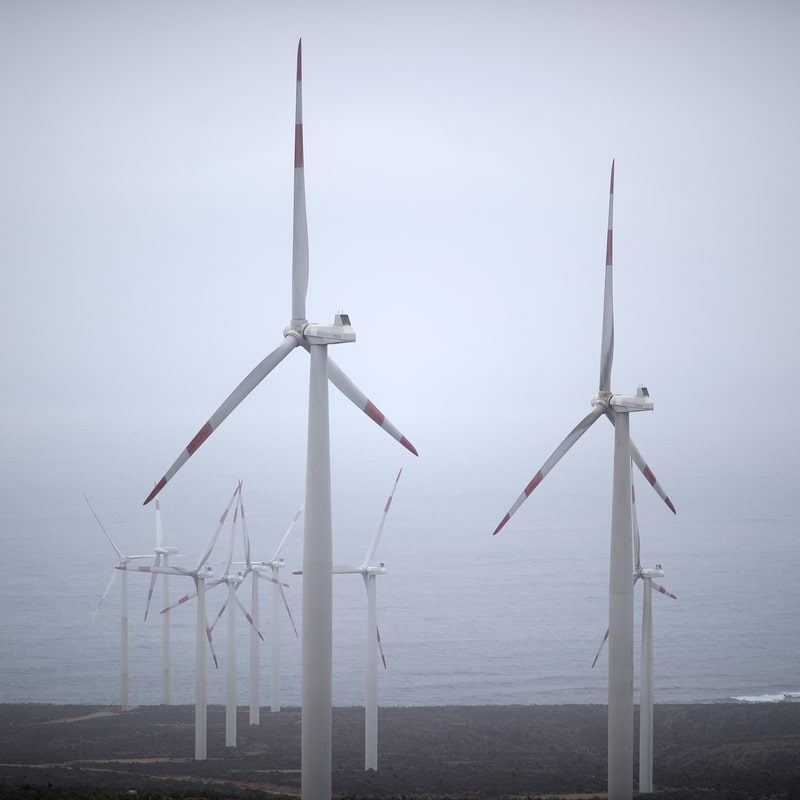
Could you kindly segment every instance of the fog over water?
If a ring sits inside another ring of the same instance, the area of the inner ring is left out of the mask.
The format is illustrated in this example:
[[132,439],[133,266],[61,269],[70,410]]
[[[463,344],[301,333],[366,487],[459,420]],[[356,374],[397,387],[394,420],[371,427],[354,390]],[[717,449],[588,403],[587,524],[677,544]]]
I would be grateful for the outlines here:
[[[92,626],[86,625],[116,560],[81,496],[85,491],[123,551],[148,552],[154,542],[154,511],[140,502],[204,421],[253,366],[278,344],[290,314],[294,48],[303,36],[306,185],[310,236],[309,319],[326,323],[341,308],[350,314],[359,340],[330,354],[420,450],[416,460],[334,390],[330,390],[335,562],[360,562],[399,467],[405,468],[378,553],[390,573],[378,580],[379,621],[389,669],[379,675],[382,704],[605,702],[606,662],[589,669],[606,624],[613,430],[602,420],[569,452],[498,536],[491,531],[558,442],[586,414],[597,387],[609,169],[615,157],[615,391],[648,385],[656,411],[631,418],[632,435],[679,510],[676,517],[638,480],[643,563],[661,563],[677,600],[654,599],[656,700],[690,701],[800,691],[800,599],[793,573],[800,562],[796,398],[800,395],[797,310],[800,197],[797,94],[799,9],[791,3],[605,4],[575,3],[417,4],[165,3],[133,6],[10,2],[0,8],[0,165],[2,420],[0,428],[0,537],[6,562],[0,597],[0,701],[113,702],[118,698],[118,591],[113,589]],[[251,537],[260,558],[269,558],[304,494],[308,358],[301,351],[288,357],[201,448],[161,495],[165,536],[194,562],[238,480],[243,479]],[[354,575],[335,579],[334,703],[362,703],[365,594]],[[131,702],[158,702],[159,619],[142,622],[148,578],[130,576]],[[174,613],[175,700],[191,703],[194,668],[194,611]],[[300,648],[284,619],[285,699],[299,703]],[[301,566],[301,525],[285,548],[289,568]],[[224,664],[209,680],[212,703],[224,698]],[[288,596],[299,624],[301,582],[292,577]],[[269,639],[269,590],[260,613]],[[263,684],[268,682],[269,647],[263,646]],[[246,666],[246,633],[242,624],[240,663]]]

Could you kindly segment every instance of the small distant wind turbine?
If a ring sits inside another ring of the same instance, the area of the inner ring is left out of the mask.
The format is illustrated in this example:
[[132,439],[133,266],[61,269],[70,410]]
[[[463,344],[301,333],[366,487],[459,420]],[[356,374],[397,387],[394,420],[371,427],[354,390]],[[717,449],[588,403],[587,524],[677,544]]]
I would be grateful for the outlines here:
[[[380,638],[379,628],[377,622],[376,585],[376,577],[387,573],[383,561],[376,565],[372,563],[402,471],[402,467],[397,475],[391,492],[386,502],[379,525],[369,544],[364,561],[359,566],[337,565],[333,567],[333,574],[360,574],[364,581],[367,599],[366,654],[365,679],[365,770],[377,770],[377,665],[378,649],[385,669],[387,665]],[[302,575],[304,571],[298,570],[292,574]]]
[[[170,614],[164,613],[162,617],[162,661],[161,704],[170,705]],[[163,545],[163,536],[160,503],[156,500],[156,535],[155,558],[153,566],[169,566],[169,556],[179,553],[177,547]],[[169,574],[164,574],[162,578],[163,593],[162,597],[163,607],[168,608],[170,603],[169,584]],[[147,619],[154,589],[158,573],[153,573],[150,581],[144,619]]]
[[[654,577],[663,577],[664,573],[661,565],[651,568],[642,568],[640,557],[640,538],[633,481],[631,487],[631,499],[634,553],[635,563],[633,584],[642,579],[643,585],[640,686],[640,719],[639,794],[648,794],[653,792],[652,775],[653,753],[653,649],[652,626],[652,588],[675,600],[677,596],[653,580]],[[592,665],[595,666],[605,643],[610,636],[607,629]]]
[[145,504],[154,498],[211,434],[261,381],[298,345],[310,352],[309,410],[307,448],[306,499],[307,505],[303,565],[306,578],[303,584],[301,781],[303,800],[329,800],[331,793],[332,687],[332,543],[328,380],[369,417],[416,456],[417,452],[413,445],[328,357],[328,346],[355,341],[355,333],[346,314],[337,312],[332,326],[309,323],[306,318],[306,298],[308,283],[308,236],[305,199],[302,106],[302,50],[299,42],[297,53],[292,282],[292,317],[280,345],[262,360],[235,389],[195,435],[145,500]]
[[236,615],[236,605],[240,609],[251,627],[251,632],[263,641],[264,637],[258,628],[257,620],[246,609],[236,594],[244,579],[242,572],[235,573],[231,571],[234,549],[237,517],[243,513],[242,494],[240,490],[232,524],[227,561],[220,576],[214,581],[213,585],[225,584],[228,588],[228,596],[210,629],[211,632],[227,608],[226,700],[226,747],[235,747],[237,743],[237,706]]
[[[251,604],[253,617],[257,626],[259,621],[259,580],[266,580],[272,582],[271,665],[271,712],[280,711],[281,658],[280,641],[280,607],[283,603],[296,638],[298,634],[283,588],[287,585],[279,580],[280,569],[286,564],[280,555],[289,535],[295,526],[303,510],[302,504],[294,516],[270,561],[252,562],[249,536],[247,531],[244,507],[242,502],[241,510],[246,559],[244,565],[244,576],[253,575],[251,586]],[[250,725],[260,725],[259,683],[260,671],[260,653],[254,630],[251,627],[250,654]],[[265,573],[270,569],[271,575]]]
[[[218,525],[196,565],[192,570],[174,566],[139,566],[135,571],[187,577],[191,578],[195,585],[195,592],[181,597],[175,605],[180,605],[197,596],[196,640],[195,721],[195,760],[205,760],[207,756],[207,674],[203,640],[206,639],[212,648],[212,654],[216,663],[206,612],[206,580],[214,577],[210,567],[206,566],[233,503],[239,494],[241,487],[239,483],[219,521]],[[132,572],[132,568],[125,564],[116,568]]]
[[[129,659],[128,654],[128,619],[127,574],[123,572],[121,587],[120,610],[120,705],[125,708],[129,705],[128,682]],[[85,493],[84,498],[98,524],[119,558],[119,561],[90,619],[91,624],[110,590],[116,576],[117,570],[134,560],[149,558],[149,554],[141,555],[128,555],[123,553],[107,531]]]
[[402,471],[402,467],[397,475],[390,494],[387,499],[379,525],[369,544],[364,560],[359,566],[335,566],[333,570],[334,574],[360,574],[364,581],[367,599],[366,652],[365,679],[365,770],[377,770],[378,765],[377,748],[378,703],[377,696],[377,668],[378,648],[384,668],[386,668],[386,661],[381,643],[377,619],[376,588],[376,576],[387,573],[383,561],[376,565],[372,563]]
[[615,427],[609,590],[609,614],[610,628],[608,692],[608,792],[610,797],[625,799],[632,797],[633,736],[632,731],[633,707],[633,586],[630,578],[632,563],[630,484],[631,486],[631,458],[673,513],[675,508],[630,438],[629,416],[631,412],[653,410],[653,403],[646,388],[640,386],[635,396],[613,394],[610,388],[614,346],[613,295],[613,223],[614,165],[612,161],[610,184],[599,388],[592,402],[592,410],[565,438],[543,465],[496,527],[494,534],[498,533],[554,466],[600,416],[606,416]]

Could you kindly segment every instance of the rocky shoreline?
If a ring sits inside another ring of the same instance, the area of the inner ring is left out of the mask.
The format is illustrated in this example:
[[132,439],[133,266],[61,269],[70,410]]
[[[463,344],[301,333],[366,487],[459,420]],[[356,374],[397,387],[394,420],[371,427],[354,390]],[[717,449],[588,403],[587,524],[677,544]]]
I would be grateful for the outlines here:
[[[224,747],[224,707],[208,707],[208,761],[193,761],[193,707],[138,706],[124,711],[114,707],[31,704],[0,704],[0,797],[55,796],[58,788],[69,789],[69,796],[80,797],[93,788],[176,798],[185,791],[229,797],[297,797],[300,785],[300,710],[293,707],[274,713],[262,708],[260,726],[249,726],[247,708],[238,709],[239,747]],[[548,706],[461,706],[384,708],[379,710],[379,771],[363,771],[363,708],[335,708],[333,715],[333,790],[338,797],[493,798],[548,796],[603,796],[606,783],[606,706],[597,705],[556,705]],[[654,771],[657,798],[800,798],[800,703],[656,705]]]

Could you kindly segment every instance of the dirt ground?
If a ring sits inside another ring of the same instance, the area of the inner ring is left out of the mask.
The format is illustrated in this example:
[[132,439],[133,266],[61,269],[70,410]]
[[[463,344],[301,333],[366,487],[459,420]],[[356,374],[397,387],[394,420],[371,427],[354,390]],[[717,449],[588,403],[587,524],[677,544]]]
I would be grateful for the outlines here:
[[[224,747],[224,707],[208,708],[208,761],[194,762],[193,707],[141,706],[122,711],[116,708],[28,704],[0,706],[0,798],[79,797],[174,797],[297,797],[300,789],[300,710],[294,707],[274,713],[262,708],[260,726],[249,726],[247,709],[238,710],[239,746]],[[470,706],[387,708],[379,711],[379,770],[363,771],[363,708],[335,708],[333,714],[333,792],[341,798],[463,798],[602,797],[606,784],[606,706],[562,705],[558,706]],[[654,780],[657,799],[800,798],[800,703],[764,704],[657,705],[655,712]]]

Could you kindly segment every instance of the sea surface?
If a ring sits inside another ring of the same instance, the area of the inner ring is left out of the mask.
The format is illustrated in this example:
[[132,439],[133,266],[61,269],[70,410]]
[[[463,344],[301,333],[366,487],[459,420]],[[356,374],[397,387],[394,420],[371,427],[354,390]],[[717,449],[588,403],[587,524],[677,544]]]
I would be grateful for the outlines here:
[[[592,669],[592,660],[606,628],[611,481],[609,437],[605,435],[553,472],[498,537],[491,531],[544,458],[521,450],[502,462],[475,450],[451,450],[425,464],[386,447],[361,455],[346,441],[333,444],[334,563],[360,563],[400,465],[405,468],[376,555],[389,571],[378,579],[378,617],[388,667],[379,671],[379,703],[386,705],[605,703],[607,695],[606,653]],[[9,436],[4,465],[0,525],[5,563],[0,590],[0,702],[119,703],[120,579],[114,585],[91,625],[90,617],[114,570],[116,557],[82,498],[86,491],[107,529],[126,553],[151,554],[155,536],[155,509],[140,504],[157,472],[141,454],[156,449],[152,463],[164,461],[171,445],[140,440],[122,454],[109,444],[89,441],[83,458],[57,446],[33,451]],[[663,564],[663,582],[679,599],[654,594],[655,702],[783,701],[800,699],[800,603],[796,577],[800,556],[800,513],[792,496],[767,475],[744,484],[677,468],[678,460],[665,452],[661,475],[680,512],[674,517],[639,479],[643,565]],[[193,565],[240,477],[254,557],[269,559],[303,498],[304,453],[282,460],[240,446],[235,434],[182,474],[162,493],[164,539],[185,554],[173,563]],[[366,609],[364,586],[358,575],[340,575],[334,579],[334,705],[363,704]],[[148,621],[143,620],[149,576],[129,575],[130,704],[159,703],[161,650],[160,585]],[[191,601],[171,613],[172,702],[193,703],[195,608]],[[300,704],[300,643],[282,613],[282,704]],[[303,527],[299,523],[285,546],[287,594],[298,629],[302,620],[302,578],[291,573],[301,566]],[[271,590],[261,584],[261,705],[269,704]],[[209,661],[209,702],[224,703],[226,666],[225,619],[214,629],[219,670]],[[247,704],[249,631],[242,617],[237,628],[239,703]],[[636,587],[635,679],[638,686],[641,585]],[[211,561],[216,571],[224,560],[230,528],[225,527]],[[222,587],[208,594],[208,615],[213,618],[224,599]],[[173,599],[191,589],[190,580],[173,578]],[[250,588],[245,584],[240,597],[249,608]]]

